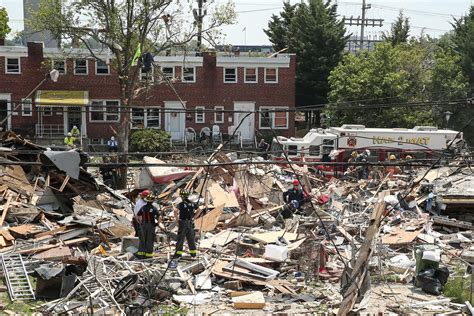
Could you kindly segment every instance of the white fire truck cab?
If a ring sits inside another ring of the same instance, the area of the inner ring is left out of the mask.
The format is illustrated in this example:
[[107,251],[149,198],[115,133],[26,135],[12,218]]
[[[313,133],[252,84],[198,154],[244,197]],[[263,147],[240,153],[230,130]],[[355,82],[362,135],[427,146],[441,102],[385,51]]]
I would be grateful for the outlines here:
[[289,138],[278,136],[278,139],[273,139],[271,150],[273,159],[282,159],[284,150],[291,161],[315,161],[328,162],[335,161],[339,162],[347,161],[352,151],[362,152],[367,149],[371,152],[368,161],[385,161],[389,155],[394,154],[400,159],[408,155],[414,158],[423,158],[430,157],[435,152],[442,152],[446,150],[450,142],[454,142],[450,148],[457,148],[463,143],[462,134],[452,130],[441,130],[435,127],[427,126],[417,126],[412,129],[398,128],[367,128],[363,125],[343,125],[339,127],[331,127],[327,129],[312,129],[302,138]]

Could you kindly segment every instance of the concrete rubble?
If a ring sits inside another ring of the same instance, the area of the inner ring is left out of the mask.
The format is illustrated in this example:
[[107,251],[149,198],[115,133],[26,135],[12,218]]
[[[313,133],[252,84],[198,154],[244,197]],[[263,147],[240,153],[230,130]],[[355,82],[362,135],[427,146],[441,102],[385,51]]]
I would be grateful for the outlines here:
[[[324,178],[296,165],[259,165],[260,158],[246,158],[247,164],[233,165],[227,163],[238,160],[217,150],[212,156],[201,160],[207,163],[218,162],[218,166],[197,168],[153,187],[163,211],[165,231],[158,231],[153,259],[137,260],[133,255],[139,245],[131,224],[133,201],[137,194],[150,179],[141,174],[135,188],[121,192],[112,190],[85,169],[87,158],[81,152],[55,152],[27,141],[11,133],[3,136],[1,148],[0,200],[0,256],[4,285],[11,300],[29,300],[35,302],[31,312],[58,314],[101,313],[134,315],[163,313],[182,314],[311,314],[325,313],[343,315],[350,313],[436,314],[472,313],[472,267],[474,263],[473,226],[474,191],[472,171],[467,167],[411,168],[394,176],[378,170],[378,175],[365,180]],[[173,254],[177,227],[173,217],[173,208],[179,201],[178,191],[185,188],[192,191],[191,199],[200,200],[200,208],[195,217],[199,253],[197,261],[184,256],[175,270],[168,265]],[[309,197],[297,213],[287,220],[280,216],[284,207],[283,194],[296,176]],[[15,283],[8,279],[9,271],[23,268],[10,262],[22,262],[32,293],[22,294],[15,292]],[[456,284],[461,284],[461,293],[454,293]],[[8,309],[6,302],[0,302],[0,308]]]

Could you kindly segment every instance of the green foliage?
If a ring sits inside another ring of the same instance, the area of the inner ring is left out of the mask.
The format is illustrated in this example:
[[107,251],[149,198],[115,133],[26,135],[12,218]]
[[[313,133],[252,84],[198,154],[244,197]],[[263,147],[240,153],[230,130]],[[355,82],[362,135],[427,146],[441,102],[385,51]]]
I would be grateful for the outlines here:
[[[470,294],[469,290],[470,286],[470,279],[471,279],[470,275],[465,275],[463,266],[456,267],[453,275],[451,275],[444,287],[443,292],[445,296],[453,298],[454,302],[462,304],[466,301],[469,301]],[[474,300],[472,300],[470,304],[474,304]]]
[[166,131],[159,130],[153,129],[143,129],[134,131],[131,136],[131,147],[133,151],[150,152],[162,152],[169,151],[171,147],[170,141],[171,137]]
[[264,30],[265,34],[269,37],[270,42],[272,43],[275,50],[278,51],[288,47],[290,32],[289,28],[290,28],[291,21],[295,14],[296,5],[291,5],[290,2],[284,2],[283,12],[280,12],[280,16],[273,14],[268,24],[268,29]]
[[[331,126],[348,123],[366,125],[370,127],[412,127],[416,125],[425,125],[442,124],[442,113],[448,109],[453,112],[455,108],[449,106],[449,100],[465,98],[468,88],[467,81],[457,63],[459,59],[452,51],[442,49],[430,42],[422,41],[413,41],[393,46],[389,43],[378,45],[373,51],[355,55],[346,55],[341,63],[334,69],[329,78],[329,82],[331,89],[329,96],[331,104],[327,109],[331,117]],[[415,107],[403,108],[383,107],[387,105],[414,102],[443,101],[446,100],[447,107]],[[363,105],[372,107],[372,109],[362,109]],[[346,111],[347,107],[356,108]],[[376,104],[380,108],[374,108]],[[458,117],[464,117],[459,113]]]
[[5,8],[1,7],[0,8],[0,39],[5,39],[8,34],[10,33],[11,29],[8,24],[9,23],[9,19],[8,14]]
[[399,44],[407,42],[410,30],[409,18],[404,16],[402,11],[400,11],[399,15],[396,20],[392,25],[391,29],[389,33],[383,33],[382,37],[386,41],[390,43],[394,46]]
[[337,6],[330,1],[314,0],[310,0],[293,5],[285,3],[284,8],[279,17],[274,15],[269,23],[268,28],[265,32],[276,49],[288,48],[288,53],[296,53],[297,57],[296,74],[296,102],[298,106],[303,105],[326,103],[329,89],[327,79],[330,73],[342,59],[345,45],[348,39],[343,21],[338,18],[336,10]]
[[455,19],[452,25],[454,29],[452,37],[452,41],[455,50],[461,57],[460,63],[465,75],[469,78],[471,85],[474,83],[474,5],[470,9],[469,14],[459,19]]

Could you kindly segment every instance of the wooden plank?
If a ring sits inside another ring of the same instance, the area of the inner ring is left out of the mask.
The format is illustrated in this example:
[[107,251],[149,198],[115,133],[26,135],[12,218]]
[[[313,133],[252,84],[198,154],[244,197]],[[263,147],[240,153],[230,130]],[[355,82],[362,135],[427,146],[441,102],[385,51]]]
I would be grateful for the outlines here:
[[189,288],[193,294],[196,294],[196,291],[194,285],[193,286],[191,278],[186,276],[178,266],[177,269],[176,269],[180,278],[184,280]]
[[50,260],[61,259],[68,257],[73,255],[72,254],[70,248],[66,246],[60,246],[35,254],[32,259]]
[[226,245],[239,237],[240,234],[236,232],[228,230],[225,230],[220,232],[214,236],[207,239],[201,241],[199,247],[208,249],[212,247],[213,246],[217,246],[222,247]]
[[8,197],[6,204],[3,205],[3,209],[2,214],[0,218],[0,226],[2,226],[5,219],[7,213],[10,206],[11,201],[11,197]]
[[415,239],[421,232],[423,228],[413,231],[405,231],[405,229],[404,228],[396,227],[389,233],[382,236],[382,244],[391,245],[404,245],[412,243]]
[[[59,246],[58,244],[55,244],[51,245],[46,245],[30,249],[25,249],[16,251],[17,254],[32,254],[55,248]],[[83,242],[88,240],[90,239],[86,237],[82,237],[80,238],[74,239],[63,242],[64,243],[62,244],[67,246]]]
[[66,176],[66,177],[63,182],[59,190],[59,192],[63,192],[64,189],[69,181],[70,177],[71,176]]
[[222,213],[224,206],[225,205],[219,205],[210,212],[203,216],[195,220],[195,226],[198,231],[206,232],[211,231],[215,229],[217,225],[219,217]]
[[223,189],[220,186],[217,182],[210,180],[208,183],[207,190],[210,195],[212,199],[213,205],[215,206],[223,204],[225,208],[226,207],[239,207],[239,203],[236,196],[234,192],[227,192]]
[[369,262],[373,252],[373,242],[377,235],[379,230],[385,208],[384,197],[389,194],[389,191],[384,191],[379,193],[377,202],[374,207],[373,215],[371,218],[370,224],[365,233],[365,238],[363,243],[359,250],[350,278],[351,282],[348,288],[343,294],[343,299],[340,304],[340,307],[337,314],[339,316],[345,316],[352,310],[359,295],[363,295],[365,293],[358,293],[366,276],[366,272],[367,262]]
[[298,234],[286,232],[284,230],[280,230],[280,231],[267,232],[263,233],[255,233],[248,236],[250,238],[259,242],[268,243],[275,243],[278,239],[279,237],[283,236],[286,240],[290,241],[294,241],[298,238]]

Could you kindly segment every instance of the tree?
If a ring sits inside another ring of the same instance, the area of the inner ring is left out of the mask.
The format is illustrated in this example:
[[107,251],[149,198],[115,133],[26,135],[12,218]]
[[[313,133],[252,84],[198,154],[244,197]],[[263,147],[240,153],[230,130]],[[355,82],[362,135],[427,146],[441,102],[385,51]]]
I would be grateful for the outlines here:
[[[120,152],[128,153],[129,148],[130,120],[130,108],[142,91],[150,86],[149,81],[144,87],[138,79],[140,70],[136,65],[136,52],[150,52],[155,54],[185,45],[197,36],[198,30],[201,23],[200,18],[196,16],[196,21],[186,21],[186,15],[192,15],[192,0],[178,2],[171,0],[123,0],[119,1],[101,0],[42,0],[38,11],[32,13],[32,27],[39,31],[50,31],[57,39],[61,39],[63,43],[79,43],[88,48],[91,54],[98,59],[91,46],[92,43],[99,43],[104,51],[109,51],[112,55],[111,66],[117,72],[121,93],[120,97],[121,105],[120,126],[118,134]],[[232,3],[219,6],[213,6],[212,1],[207,1],[204,9],[208,14],[205,25],[202,30],[203,39],[209,41],[218,33],[218,27],[231,22],[236,18]],[[122,176],[122,185],[125,185],[125,176]],[[123,155],[123,161],[129,159]],[[154,80],[158,83],[163,80]]]
[[9,19],[8,14],[5,8],[1,7],[0,8],[0,40],[4,40],[9,33],[10,33],[11,29],[8,24],[9,23]]
[[[378,45],[373,51],[357,55],[347,55],[340,64],[331,74],[329,81],[331,89],[329,96],[331,104],[327,108],[331,119],[331,125],[337,125],[346,123],[366,125],[370,127],[409,127],[420,125],[442,124],[442,112],[447,108],[450,100],[458,100],[466,95],[468,87],[467,80],[457,62],[459,58],[450,51],[446,51],[429,43],[414,41],[394,46],[388,43]],[[437,106],[427,107],[393,107],[392,104],[399,104],[436,101]],[[442,106],[438,104],[447,104]]]
[[270,21],[268,23],[268,29],[264,30],[264,32],[268,37],[273,46],[276,51],[279,51],[285,48],[288,48],[289,38],[289,30],[292,18],[295,16],[296,5],[291,5],[290,2],[284,2],[283,10],[280,14],[280,16],[273,14]]
[[404,16],[403,12],[401,10],[396,21],[392,24],[391,29],[389,33],[383,33],[382,38],[386,41],[390,43],[394,46],[402,43],[406,43],[408,40],[410,28],[409,18]]
[[330,1],[324,2],[320,0],[308,0],[308,2],[303,2],[292,6],[287,2],[279,16],[273,16],[265,32],[277,51],[287,46],[288,52],[297,54],[296,77],[296,100],[297,106],[325,103],[329,89],[327,80],[331,71],[341,60],[344,54],[344,49],[348,39],[343,21],[338,18],[336,10],[337,6]]
[[460,63],[464,73],[469,79],[471,86],[474,84],[474,6],[471,6],[469,14],[465,16],[458,19],[454,19],[452,25],[454,29],[451,39],[455,50],[461,57]]

